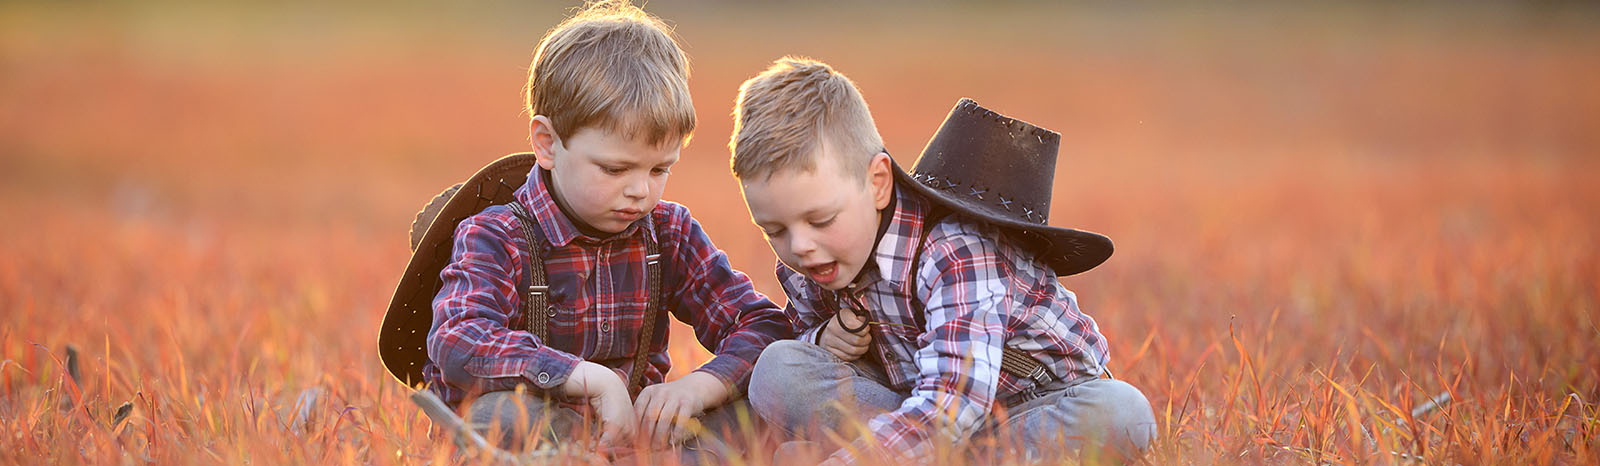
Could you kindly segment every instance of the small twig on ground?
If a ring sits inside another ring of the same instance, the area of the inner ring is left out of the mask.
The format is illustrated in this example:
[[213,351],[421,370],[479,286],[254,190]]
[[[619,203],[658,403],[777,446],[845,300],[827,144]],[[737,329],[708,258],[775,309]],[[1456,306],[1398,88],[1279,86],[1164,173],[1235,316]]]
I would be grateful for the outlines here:
[[590,464],[610,464],[606,460],[592,453],[570,452],[565,453],[555,449],[542,449],[517,455],[498,448],[473,429],[430,391],[423,390],[414,391],[410,397],[434,423],[472,449],[489,453],[496,462],[510,464],[540,464],[559,458],[571,458]]
[[1446,391],[1437,395],[1426,402],[1415,407],[1411,413],[1411,417],[1414,419],[1422,416],[1449,403],[1452,399],[1450,392]]

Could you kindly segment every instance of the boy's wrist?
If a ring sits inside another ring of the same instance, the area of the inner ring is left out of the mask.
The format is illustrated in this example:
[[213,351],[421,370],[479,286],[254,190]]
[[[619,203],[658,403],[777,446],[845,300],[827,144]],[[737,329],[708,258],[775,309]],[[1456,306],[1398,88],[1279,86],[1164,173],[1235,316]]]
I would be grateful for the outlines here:
[[801,333],[798,337],[799,340],[808,343],[819,346],[821,346],[821,338],[823,333],[826,329],[829,321],[834,319],[829,318],[823,320],[819,326],[813,327],[811,329]]
[[564,395],[571,397],[592,398],[610,391],[621,390],[625,392],[626,387],[616,373],[609,368],[590,361],[585,360],[578,363],[566,382],[561,387]]
[[707,371],[701,370],[695,370],[681,378],[679,382],[689,382],[695,396],[700,398],[703,409],[708,410],[724,403],[732,392],[732,388],[719,377]]

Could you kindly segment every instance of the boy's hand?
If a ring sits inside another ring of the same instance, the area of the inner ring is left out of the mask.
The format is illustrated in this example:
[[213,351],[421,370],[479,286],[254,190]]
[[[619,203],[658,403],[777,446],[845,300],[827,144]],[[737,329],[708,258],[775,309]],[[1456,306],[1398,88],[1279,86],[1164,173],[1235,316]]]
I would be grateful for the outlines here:
[[850,333],[840,326],[840,319],[847,326],[854,328],[862,327],[864,323],[862,318],[852,312],[840,311],[837,317],[828,319],[821,331],[819,344],[840,359],[846,361],[851,361],[859,358],[866,352],[871,341],[870,329],[862,329],[860,333]]
[[600,420],[602,432],[599,441],[602,447],[626,445],[633,435],[635,428],[632,406],[626,384],[616,373],[609,368],[590,361],[581,361],[561,387],[563,393],[568,396],[585,398]]
[[693,435],[693,430],[685,428],[695,422],[693,417],[700,414],[708,408],[720,405],[729,395],[730,389],[714,376],[697,370],[674,381],[649,386],[642,389],[633,407],[640,430],[641,439],[650,441],[652,448],[661,449],[670,445],[680,443]]

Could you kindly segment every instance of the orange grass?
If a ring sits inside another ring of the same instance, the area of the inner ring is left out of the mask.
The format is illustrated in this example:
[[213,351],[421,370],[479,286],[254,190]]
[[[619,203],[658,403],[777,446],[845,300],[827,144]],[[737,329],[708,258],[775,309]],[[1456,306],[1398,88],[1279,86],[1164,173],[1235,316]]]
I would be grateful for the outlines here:
[[[1105,232],[1119,247],[1106,266],[1065,280],[1110,338],[1114,371],[1150,396],[1160,426],[1150,463],[1388,463],[1499,464],[1600,462],[1600,256],[1600,191],[1593,179],[1600,170],[1600,37],[1594,10],[1482,6],[1448,11],[1381,6],[1229,10],[1008,6],[1004,9],[878,7],[842,12],[824,9],[704,5],[651,6],[677,25],[692,59],[700,128],[673,175],[666,197],[689,205],[714,239],[764,292],[775,293],[771,253],[747,218],[726,165],[727,114],[738,82],[783,53],[809,54],[835,63],[862,86],[894,155],[907,166],[950,106],[961,95],[1064,133],[1051,223]],[[492,158],[524,147],[518,93],[532,45],[563,11],[557,4],[488,11],[313,7],[100,6],[0,5],[0,368],[0,463],[446,463],[461,459],[378,364],[374,333],[406,255],[406,228],[419,204]],[[707,358],[680,324],[673,328],[675,377]],[[307,389],[320,389],[302,426],[294,422]],[[81,380],[66,376],[67,346],[76,347]],[[1425,413],[1416,409],[1442,393],[1453,400]],[[124,422],[111,422],[124,402],[133,406]]]

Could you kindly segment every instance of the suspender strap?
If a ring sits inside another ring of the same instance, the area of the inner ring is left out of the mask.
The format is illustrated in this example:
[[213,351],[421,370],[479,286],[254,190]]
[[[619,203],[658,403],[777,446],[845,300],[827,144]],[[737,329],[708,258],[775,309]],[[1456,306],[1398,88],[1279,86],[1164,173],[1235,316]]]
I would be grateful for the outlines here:
[[1002,354],[1002,370],[1017,377],[1031,379],[1040,385],[1050,382],[1053,378],[1046,369],[1044,365],[1020,350],[1004,346]]
[[[1021,350],[1006,346],[1002,350],[1001,370],[1018,378],[1034,380],[1037,385],[1043,385],[1052,381],[1054,377],[1044,365]],[[924,246],[927,241],[930,230],[950,213],[946,210],[930,207],[926,214],[913,261],[913,268],[910,274],[910,293],[918,307],[918,315],[925,311],[925,304],[915,298],[919,288],[917,283]]]
[[538,337],[542,343],[548,340],[548,319],[555,317],[556,308],[548,303],[548,282],[543,260],[543,240],[542,235],[531,215],[519,201],[507,203],[519,221],[519,228],[530,249],[522,251],[527,254],[524,263],[524,281],[523,299],[526,330]]
[[[519,221],[519,230],[529,246],[525,253],[523,297],[526,328],[544,343],[549,339],[548,320],[556,316],[557,308],[548,302],[548,282],[542,254],[544,239],[533,217],[521,203],[515,201],[508,204]],[[646,260],[647,304],[642,327],[629,374],[628,388],[631,395],[637,395],[642,388],[643,378],[661,305],[661,263],[658,243],[652,235],[646,234]]]
[[658,244],[654,236],[646,232],[645,236],[646,248],[646,265],[647,305],[630,373],[629,388],[630,395],[636,396],[642,388],[643,378],[649,353],[653,344],[653,335],[661,308],[662,275],[661,257]]

